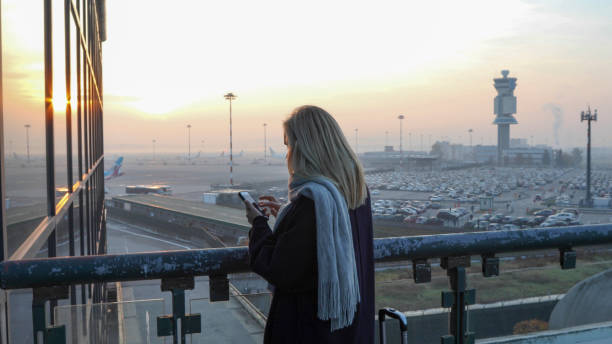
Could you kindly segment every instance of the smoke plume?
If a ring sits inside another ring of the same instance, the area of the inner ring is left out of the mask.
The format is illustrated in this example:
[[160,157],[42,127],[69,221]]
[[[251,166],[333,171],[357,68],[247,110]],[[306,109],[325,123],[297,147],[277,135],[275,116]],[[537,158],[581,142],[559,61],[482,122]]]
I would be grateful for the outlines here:
[[563,111],[560,106],[552,103],[548,103],[543,106],[543,110],[551,112],[554,118],[553,123],[553,132],[555,144],[557,146],[559,146],[559,131],[563,123]]

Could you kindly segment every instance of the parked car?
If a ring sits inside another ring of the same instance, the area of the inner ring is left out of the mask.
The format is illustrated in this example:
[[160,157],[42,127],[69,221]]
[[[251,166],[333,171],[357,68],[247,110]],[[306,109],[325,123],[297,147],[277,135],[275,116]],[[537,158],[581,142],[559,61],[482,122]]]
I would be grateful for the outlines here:
[[544,221],[541,225],[540,223],[540,227],[557,227],[566,226],[568,223],[566,221],[554,220],[555,219],[548,221],[550,220]]
[[500,223],[504,217],[504,215],[502,214],[497,214],[493,216],[488,220],[491,222],[496,223]]
[[505,224],[502,226],[502,230],[514,230],[519,229],[521,228],[516,225],[512,224]]
[[483,213],[480,217],[481,220],[485,220],[488,221],[491,217],[493,215],[486,213],[484,215]]
[[489,223],[487,230],[490,231],[494,231],[499,230],[501,229],[501,225],[497,223]]
[[429,206],[430,209],[440,209],[442,207],[441,204],[437,203],[431,203]]
[[420,217],[417,217],[415,223],[418,224],[423,224],[427,221],[427,217],[422,216],[418,216]]
[[482,230],[487,230],[489,223],[488,221],[476,221],[475,227],[474,228]]
[[403,221],[405,223],[415,223],[417,218],[417,216],[415,215],[408,215],[410,216],[406,216]]
[[530,221],[528,218],[524,217],[518,217],[511,222],[511,223],[518,226],[526,226],[529,222]]
[[442,226],[444,223],[444,221],[438,218],[432,217],[430,217],[430,218],[426,220],[424,224],[427,225],[433,225]]
[[511,224],[514,220],[515,219],[511,216],[505,216],[501,219],[501,223],[504,224]]
[[546,221],[546,217],[542,216],[536,216],[528,221],[527,225],[530,226],[534,226],[532,227],[538,226],[542,223]]
[[570,213],[558,213],[548,217],[548,220],[554,219],[552,220],[570,221],[575,220],[575,218],[574,214]]
[[579,211],[577,209],[573,208],[565,208],[560,211],[563,213],[571,213],[575,215],[576,216],[580,215],[579,214]]
[[539,216],[545,216],[547,217],[554,214],[555,212],[554,210],[550,209],[544,209],[539,211],[538,211],[534,213],[534,215]]

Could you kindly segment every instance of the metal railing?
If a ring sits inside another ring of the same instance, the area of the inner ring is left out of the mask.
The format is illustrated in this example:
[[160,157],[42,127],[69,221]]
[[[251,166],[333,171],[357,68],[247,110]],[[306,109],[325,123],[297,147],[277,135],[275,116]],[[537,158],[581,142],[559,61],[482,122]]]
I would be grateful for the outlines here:
[[[74,284],[161,279],[162,291],[171,291],[173,315],[157,317],[158,336],[173,336],[174,343],[183,342],[187,334],[201,332],[201,318],[199,314],[185,314],[185,290],[194,289],[194,276],[210,276],[210,301],[229,300],[229,285],[228,274],[250,271],[247,247],[226,248],[75,257],[30,259],[0,262],[0,288],[5,289],[32,288],[34,296],[33,311],[35,331],[40,331],[36,324],[44,324],[44,312],[39,311],[46,301],[67,298],[69,286]],[[499,275],[499,260],[495,254],[542,249],[558,249],[561,269],[573,269],[576,265],[576,253],[574,247],[612,243],[612,224],[602,224],[553,228],[404,237],[374,239],[374,253],[376,262],[412,260],[413,266],[413,276],[415,283],[426,283],[431,281],[431,266],[427,259],[440,258],[442,268],[447,270],[451,291],[442,293],[442,307],[450,308],[449,325],[449,334],[442,336],[442,343],[474,343],[474,334],[466,326],[467,313],[466,306],[475,303],[475,289],[467,290],[466,268],[470,266],[470,256],[479,255],[482,259],[482,273],[485,278]],[[59,336],[55,343],[65,343],[65,337]],[[47,332],[62,331],[56,328],[47,328]],[[177,333],[179,319],[181,332]]]

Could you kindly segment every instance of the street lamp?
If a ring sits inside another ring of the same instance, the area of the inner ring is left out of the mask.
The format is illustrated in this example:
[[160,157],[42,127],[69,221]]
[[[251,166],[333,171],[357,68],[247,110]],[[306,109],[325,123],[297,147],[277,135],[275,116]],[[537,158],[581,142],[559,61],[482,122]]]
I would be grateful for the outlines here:
[[591,121],[597,121],[597,112],[596,108],[592,114],[589,106],[587,111],[581,111],[581,122],[586,120],[588,124],[587,129],[587,155],[586,188],[586,199],[585,201],[587,206],[592,206],[592,202],[591,187],[590,188],[591,180]]
[[190,133],[191,125],[189,124],[187,124],[188,134],[188,160],[190,160]]
[[389,132],[387,131],[385,131],[385,147],[389,146],[388,145],[388,136]]
[[153,150],[153,160],[156,160],[156,140],[154,139],[152,140]]
[[24,126],[26,130],[26,143],[27,157],[27,161],[30,162],[30,153],[29,136],[29,130],[31,127],[31,125],[29,124],[25,124]]
[[420,137],[420,151],[423,151],[423,135],[421,132]]
[[263,123],[264,133],[264,160],[266,163],[267,159],[267,129],[266,131],[267,124],[265,123]]
[[407,149],[408,147],[408,151],[411,151],[412,149],[411,136],[411,132],[409,132],[409,141]]
[[400,121],[400,153],[399,170],[400,174],[401,172],[403,156],[403,152],[402,139],[403,141],[402,127],[403,119],[405,118],[404,115],[399,115],[398,118]]
[[224,98],[229,101],[230,126],[230,185],[234,186],[233,185],[233,155],[232,134],[232,102],[237,96],[230,92],[226,94],[225,93]]

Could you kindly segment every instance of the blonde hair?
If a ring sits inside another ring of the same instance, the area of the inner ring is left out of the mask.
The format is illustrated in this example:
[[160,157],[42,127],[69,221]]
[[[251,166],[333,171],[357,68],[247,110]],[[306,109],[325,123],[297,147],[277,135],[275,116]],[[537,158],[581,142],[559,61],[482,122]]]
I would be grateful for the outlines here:
[[327,111],[315,106],[305,105],[295,109],[283,124],[288,146],[288,152],[287,156],[289,173],[292,175],[296,174],[305,178],[317,176],[322,176],[326,177],[335,183],[342,195],[343,194],[350,209],[354,209],[363,204],[367,196],[367,192],[363,169],[356,155],[351,148],[337,122]]

